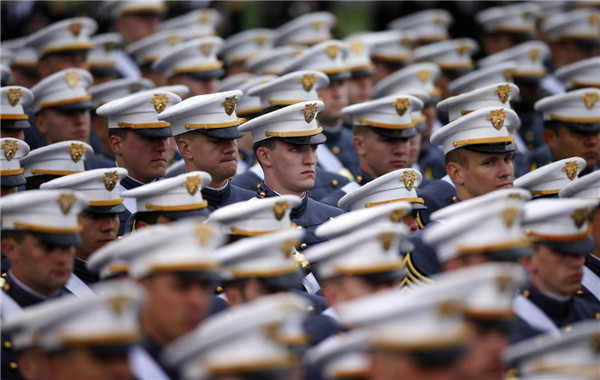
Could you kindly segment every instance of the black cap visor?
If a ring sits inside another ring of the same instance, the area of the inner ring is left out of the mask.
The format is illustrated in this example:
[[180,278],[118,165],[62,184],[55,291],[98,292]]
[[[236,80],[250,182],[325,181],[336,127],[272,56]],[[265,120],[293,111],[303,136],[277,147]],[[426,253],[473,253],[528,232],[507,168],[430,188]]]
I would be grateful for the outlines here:
[[146,137],[155,138],[165,138],[172,137],[172,132],[170,127],[165,127],[167,128],[143,128],[137,129],[129,128],[125,128],[123,129],[128,129],[133,131],[138,134]]
[[493,261],[500,262],[517,262],[518,260],[531,254],[532,250],[532,246],[527,246],[523,247],[517,247],[508,249],[489,251],[485,251],[482,253]]
[[95,214],[118,214],[127,210],[125,206],[121,203],[116,205],[110,206],[89,206],[84,210],[86,211]]
[[560,254],[572,256],[583,256],[588,253],[593,251],[595,247],[595,243],[594,239],[591,234],[585,238],[577,241],[567,242],[556,242],[543,240],[536,241],[546,246],[552,250]]
[[29,129],[31,126],[28,120],[2,120],[0,125],[1,129],[6,130],[4,129],[20,130]]
[[232,127],[221,128],[209,129],[200,129],[194,130],[207,136],[216,138],[227,139],[237,139],[243,137],[246,133],[239,131],[237,126]]
[[206,219],[210,214],[210,210],[207,208],[200,209],[183,211],[177,211],[161,212],[164,216],[174,221],[189,218],[201,218]]
[[82,110],[91,110],[97,107],[97,105],[91,100],[86,100],[80,102],[65,104],[53,107],[48,107],[54,109],[67,111]]
[[12,175],[2,176],[0,180],[1,182],[1,186],[4,187],[14,187],[21,186],[26,184],[26,180],[22,173],[17,175]]
[[257,276],[261,283],[265,284],[267,286],[272,288],[285,290],[294,289],[299,289],[302,285],[303,275],[299,268],[289,273],[281,275],[268,277],[266,276]]
[[198,79],[208,79],[219,78],[223,76],[225,72],[223,68],[218,68],[218,69],[203,71],[196,71],[183,73],[181,74],[185,75]]
[[48,244],[52,245],[63,246],[61,247],[79,246],[81,243],[81,238],[79,233],[49,233],[34,231],[28,231],[31,233],[37,238],[42,241]]
[[352,75],[350,71],[342,71],[340,72],[327,74],[331,82],[338,81],[343,81],[348,79],[351,78]]
[[298,145],[316,145],[321,144],[326,142],[327,138],[323,133],[318,133],[312,136],[294,137],[277,137],[277,139],[281,140],[288,143]]
[[393,129],[374,127],[368,126],[371,130],[378,134],[386,137],[395,138],[408,139],[415,136],[418,133],[416,128],[414,127],[403,129]]
[[366,68],[352,71],[351,74],[352,78],[356,78],[367,77],[372,76],[375,72],[376,71],[374,66]]
[[511,142],[503,142],[502,143],[476,144],[464,146],[464,148],[473,151],[481,153],[488,153],[492,154],[501,153],[509,153],[517,151],[517,146]]
[[579,132],[594,134],[594,135],[600,132],[600,122],[588,123],[580,123],[568,122],[564,122],[564,125],[568,127],[570,129]]

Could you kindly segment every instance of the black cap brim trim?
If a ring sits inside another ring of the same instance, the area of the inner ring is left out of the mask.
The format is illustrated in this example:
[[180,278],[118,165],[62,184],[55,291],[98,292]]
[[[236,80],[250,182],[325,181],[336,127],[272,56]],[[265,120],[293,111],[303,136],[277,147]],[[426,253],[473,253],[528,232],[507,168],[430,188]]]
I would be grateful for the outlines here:
[[352,74],[348,71],[342,71],[342,72],[327,74],[331,82],[332,81],[341,81],[346,80],[352,77]]
[[26,180],[23,174],[17,174],[19,175],[15,175],[3,176],[1,178],[1,186],[4,187],[14,187],[21,186],[26,184]]
[[113,206],[89,206],[84,210],[86,211],[95,214],[118,214],[127,210],[125,206],[121,203]]
[[600,122],[590,123],[582,123],[564,122],[556,121],[556,123],[562,123],[570,129],[578,132],[589,133],[591,134],[594,133],[600,132]]
[[[66,104],[61,105],[52,107],[47,107],[50,108],[60,110],[70,111],[71,110],[90,110],[95,109],[97,105],[91,100],[87,100],[81,102]],[[40,111],[43,110],[42,108]],[[46,109],[48,108],[43,108]]]
[[158,128],[140,129],[124,128],[122,129],[127,129],[132,131],[140,135],[153,138],[165,138],[172,137],[172,132],[170,127],[166,128]]
[[260,282],[271,288],[287,290],[292,289],[299,289],[302,285],[303,275],[299,269],[298,269],[288,274],[270,277],[258,277]]
[[81,243],[81,238],[79,233],[58,234],[41,232],[35,231],[28,231],[31,233],[37,238],[42,241],[48,244],[66,247],[75,246],[79,246]]
[[311,136],[299,137],[277,137],[277,139],[281,140],[288,143],[298,145],[316,145],[325,143],[327,139],[323,133],[319,133]]
[[216,138],[227,139],[237,139],[243,137],[246,133],[239,131],[238,127],[229,127],[225,128],[207,129],[198,130],[194,130],[207,136]]
[[497,153],[509,153],[517,151],[517,147],[514,143],[510,142],[508,143],[481,144],[466,145],[464,148],[473,151],[481,153],[488,153],[492,154]]
[[174,75],[184,75],[192,77],[198,79],[211,79],[218,78],[222,77],[225,73],[224,68],[220,68],[218,69],[206,71],[196,71],[181,73],[177,73]]
[[484,251],[483,254],[487,257],[494,261],[507,262],[517,262],[518,260],[531,254],[532,250],[531,246],[527,247],[519,247],[508,249],[492,251]]
[[4,130],[8,129],[11,130],[23,130],[28,129],[32,126],[31,125],[28,120],[2,120],[0,124],[1,128]]
[[416,128],[414,127],[409,128],[405,129],[392,129],[373,127],[369,126],[369,128],[378,134],[387,137],[393,138],[408,139],[415,136],[418,133]]
[[581,256],[585,255],[590,252],[594,250],[595,246],[595,242],[593,237],[590,235],[585,238],[581,240],[572,242],[553,242],[545,240],[538,240],[538,242],[546,246],[552,250],[564,255]]
[[183,211],[179,211],[161,212],[164,216],[172,220],[179,220],[189,218],[194,218],[201,217],[206,218],[210,215],[210,211],[207,207],[202,209]]

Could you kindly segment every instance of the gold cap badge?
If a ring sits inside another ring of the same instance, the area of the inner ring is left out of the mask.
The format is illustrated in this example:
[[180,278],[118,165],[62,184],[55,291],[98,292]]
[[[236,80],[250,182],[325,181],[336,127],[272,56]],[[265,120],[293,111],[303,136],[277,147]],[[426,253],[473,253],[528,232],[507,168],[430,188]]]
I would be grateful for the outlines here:
[[10,88],[5,94],[9,101],[9,104],[13,107],[15,107],[18,103],[20,99],[23,94],[22,90],[18,88]]
[[104,174],[100,179],[101,182],[103,182],[107,191],[111,191],[116,187],[117,181],[121,178],[120,174],[117,173],[117,171],[109,171]]
[[491,121],[493,126],[498,130],[502,128],[504,124],[504,120],[506,116],[506,111],[503,109],[499,109],[497,110],[492,111],[486,116],[486,120]]
[[285,257],[290,257],[291,254],[298,242],[297,240],[291,239],[293,240],[288,240],[283,242],[280,247],[281,250]]
[[155,94],[151,100],[150,98],[150,102],[154,104],[154,107],[158,114],[164,111],[166,107],[167,106],[165,105],[171,101],[169,97],[165,94]]
[[586,92],[582,98],[583,102],[584,101],[586,108],[591,110],[595,105],[597,101],[599,98],[599,96],[597,92]]
[[325,23],[324,21],[316,21],[312,23],[312,28],[313,26],[314,31],[318,32],[319,31],[324,27]]
[[105,52],[110,52],[114,50],[116,46],[116,43],[111,41],[112,42],[107,42],[103,45]]
[[271,208],[271,209],[274,213],[276,219],[279,221],[283,218],[287,210],[291,208],[291,205],[286,201],[279,201],[281,202],[276,202]]
[[83,152],[84,154],[87,150],[84,146],[83,144],[73,143],[67,149],[67,150],[71,155],[72,160],[76,163],[82,158]]
[[206,44],[201,44],[199,47],[200,51],[207,57],[210,55],[213,49],[213,44],[209,43],[204,43]]
[[397,113],[401,116],[403,116],[406,112],[407,111],[409,106],[412,105],[412,101],[410,99],[406,98],[397,98],[392,104],[396,109]]
[[392,233],[383,233],[378,236],[378,240],[381,242],[382,246],[386,251],[390,249],[391,245],[392,242],[396,234]]
[[494,93],[497,95],[502,103],[506,103],[509,97],[509,95],[512,90],[511,86],[507,84],[503,85],[500,85]]
[[257,35],[254,39],[255,43],[259,46],[263,46],[264,44],[268,42],[269,38],[267,36],[263,35]]
[[212,236],[212,231],[210,227],[204,224],[198,224],[195,229],[195,235],[199,243],[204,246],[207,244]]
[[180,37],[181,36],[173,34],[175,35],[170,35],[166,37],[166,39],[169,45],[172,46],[176,45],[179,41]]
[[130,303],[128,298],[123,296],[119,296],[121,297],[115,297],[110,299],[109,302],[110,307],[116,314],[121,315],[129,304]]
[[567,177],[572,181],[576,178],[577,174],[577,170],[581,167],[577,161],[573,160],[574,161],[569,161],[565,163],[564,168],[563,166],[562,171],[566,173]]
[[590,210],[586,208],[581,208],[583,209],[578,209],[573,212],[570,217],[573,219],[574,223],[577,228],[581,228],[586,221],[590,218],[591,214]]
[[305,91],[308,92],[312,90],[313,86],[318,80],[318,78],[313,74],[306,74],[302,76],[302,78],[298,81],[302,84]]
[[76,87],[78,82],[82,75],[75,71],[68,71],[63,77],[71,88],[75,88]]
[[417,176],[414,171],[405,171],[400,178],[404,183],[407,190],[410,191],[414,188],[414,183],[417,178],[418,180],[418,176]]
[[404,220],[404,219],[407,215],[407,213],[402,209],[396,209],[389,213],[388,216],[389,220],[393,222],[398,223]]
[[140,91],[142,87],[142,84],[138,82],[135,82],[128,85],[128,89],[130,93],[134,93]]
[[508,228],[512,227],[516,218],[519,216],[519,210],[515,208],[507,208],[501,212],[501,217]]
[[329,56],[332,59],[330,60],[334,60],[341,49],[340,46],[336,45],[329,45],[325,50],[325,51]]
[[468,44],[464,43],[461,43],[457,48],[457,50],[460,55],[464,55],[470,51],[471,49],[471,48]]
[[529,54],[531,61],[535,61],[534,62],[538,60],[541,54],[541,51],[538,49],[532,49],[529,53]]
[[77,199],[73,194],[61,194],[57,200],[56,200],[60,207],[64,215],[68,214]]
[[238,104],[239,101],[235,95],[226,98],[221,105],[222,106],[223,106],[227,115],[229,116],[234,112],[236,104]]
[[4,154],[7,160],[10,161],[15,157],[16,151],[21,149],[21,148],[17,141],[13,140],[4,140],[0,146],[0,147],[4,152]]
[[364,44],[360,41],[356,41],[352,42],[350,47],[355,53],[355,54],[359,55],[361,54],[364,47]]
[[304,115],[306,122],[309,123],[313,120],[316,114],[319,109],[316,103],[310,103],[312,104],[307,104],[301,111]]
[[198,19],[201,24],[206,24],[211,21],[211,16],[209,11],[202,11]]
[[417,72],[417,76],[422,83],[426,83],[428,81],[432,74],[430,70],[421,70]]
[[195,175],[197,176],[190,176],[183,182],[183,186],[187,188],[189,194],[193,196],[198,190],[200,185],[203,181],[200,177],[200,176]]
[[588,21],[590,25],[590,26],[594,26],[596,23],[598,19],[598,17],[596,13],[590,13],[588,17]]
[[72,33],[74,36],[78,36],[83,26],[81,23],[73,23],[69,25],[69,29]]

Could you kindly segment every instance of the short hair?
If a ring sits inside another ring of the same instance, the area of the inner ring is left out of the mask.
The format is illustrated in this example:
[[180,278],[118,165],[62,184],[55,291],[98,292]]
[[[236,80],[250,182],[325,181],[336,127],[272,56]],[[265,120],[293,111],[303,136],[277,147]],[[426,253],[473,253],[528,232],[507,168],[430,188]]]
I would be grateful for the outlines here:
[[446,167],[450,162],[454,162],[465,168],[468,168],[469,164],[469,162],[465,153],[466,149],[464,148],[460,148],[453,150],[445,154],[444,159],[444,163]]
[[353,125],[352,129],[355,136],[358,135],[362,136],[367,139],[370,129],[368,126],[360,125]]
[[148,224],[151,225],[157,224],[158,219],[160,215],[163,215],[163,213],[159,211],[151,211],[149,212],[137,212],[135,216],[135,219],[136,223],[139,222],[143,222]]
[[255,155],[259,164],[262,168],[262,164],[258,158],[257,151],[261,146],[270,150],[274,150],[276,146],[276,141],[277,139],[272,138],[268,139],[267,139],[259,141],[255,143],[254,143],[252,148]]
[[544,122],[544,128],[547,129],[551,130],[556,135],[558,135],[560,130],[561,126],[565,125],[564,122],[559,121],[555,120],[547,120],[545,121]]
[[131,130],[123,128],[109,128],[108,130],[108,134],[109,138],[112,136],[117,136],[125,140],[129,132],[133,132]]
[[194,139],[200,134],[199,131],[196,131],[192,130],[179,135],[175,136],[174,137],[177,143],[178,143],[181,138],[184,138],[192,140]]
[[22,243],[25,238],[25,236],[29,233],[28,231],[20,230],[3,230],[0,238],[1,240],[8,239],[12,239],[16,241],[18,243]]

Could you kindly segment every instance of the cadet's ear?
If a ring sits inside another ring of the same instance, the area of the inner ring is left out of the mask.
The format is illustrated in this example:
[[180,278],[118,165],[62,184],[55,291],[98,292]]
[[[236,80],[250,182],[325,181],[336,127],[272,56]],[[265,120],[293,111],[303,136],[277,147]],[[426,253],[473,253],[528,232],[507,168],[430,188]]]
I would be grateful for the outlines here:
[[116,156],[118,156],[122,154],[123,150],[123,140],[120,136],[114,135],[113,135],[109,137],[109,144],[111,149]]
[[177,144],[179,151],[183,158],[190,160],[194,159],[193,158],[193,154],[192,154],[190,141],[189,141],[185,138],[182,137],[177,140]]
[[42,135],[46,135],[47,133],[47,125],[45,124],[45,120],[41,115],[39,112],[38,114],[36,114],[34,119],[36,126],[38,130]]
[[365,156],[367,152],[366,151],[365,137],[361,134],[357,134],[353,136],[353,144],[359,156]]
[[544,128],[542,135],[543,139],[548,146],[551,150],[554,149],[559,141],[559,137],[555,132],[555,131],[548,128]]
[[15,260],[16,258],[16,243],[14,239],[10,238],[3,238],[0,245],[2,252],[11,262]]
[[464,185],[464,181],[462,177],[462,167],[456,162],[449,162],[446,167],[446,170],[448,175],[452,181],[454,183],[458,185]]
[[266,148],[267,147],[260,146],[256,151],[256,156],[258,161],[262,166],[263,167],[271,167],[273,164],[272,159],[271,150]]

